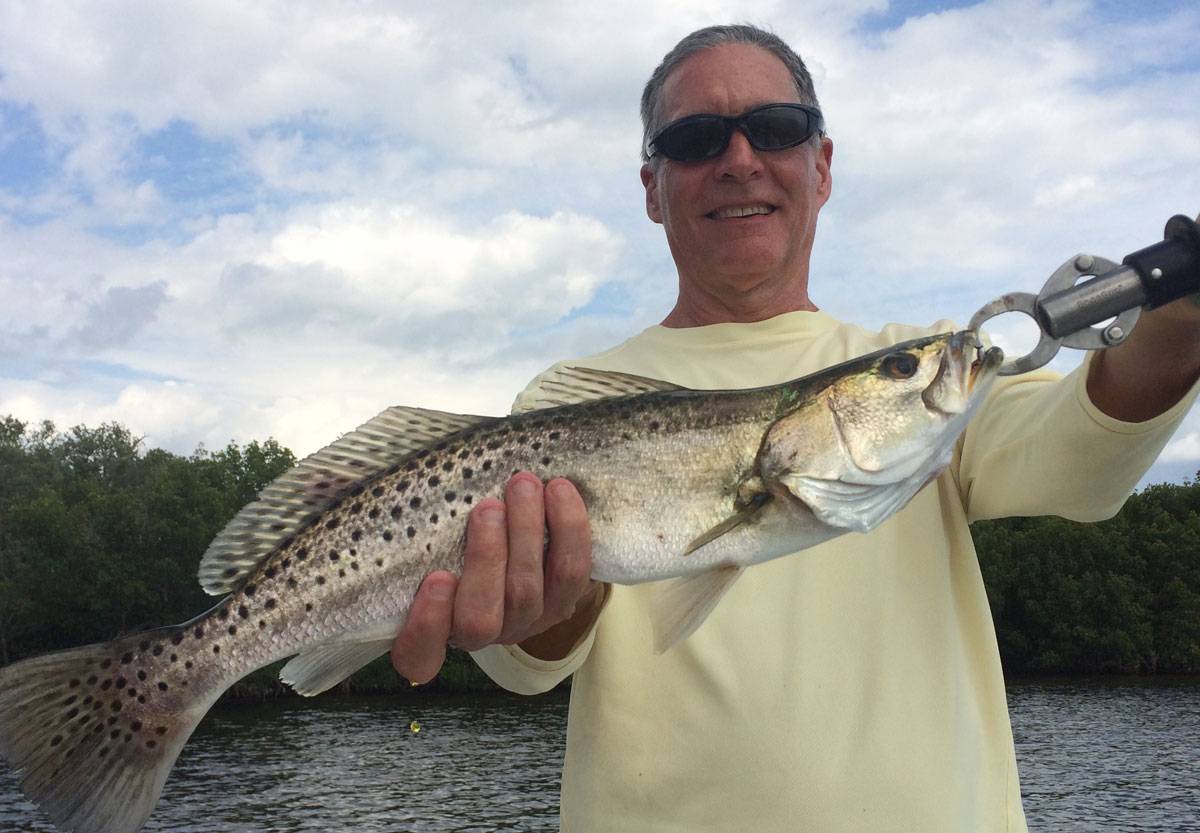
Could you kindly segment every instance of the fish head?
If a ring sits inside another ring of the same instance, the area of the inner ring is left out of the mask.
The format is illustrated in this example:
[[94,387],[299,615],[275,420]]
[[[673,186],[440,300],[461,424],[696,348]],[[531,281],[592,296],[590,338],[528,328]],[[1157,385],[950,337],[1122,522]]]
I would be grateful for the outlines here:
[[820,520],[832,526],[866,532],[895,512],[950,462],[956,440],[995,379],[1004,355],[998,348],[984,349],[973,331],[965,330],[906,342],[833,368],[821,375],[822,382],[800,397],[797,406],[770,427],[760,452],[759,471],[778,496],[799,501]]

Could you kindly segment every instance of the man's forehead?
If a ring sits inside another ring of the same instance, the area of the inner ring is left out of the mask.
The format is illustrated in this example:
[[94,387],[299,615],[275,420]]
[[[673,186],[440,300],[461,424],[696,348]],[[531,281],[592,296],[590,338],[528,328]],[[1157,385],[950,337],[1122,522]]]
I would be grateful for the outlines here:
[[799,97],[793,77],[784,62],[764,48],[748,44],[724,44],[702,50],[681,61],[666,78],[663,85],[662,112],[666,122],[697,112],[712,112],[728,115],[735,115],[762,104],[777,102],[799,102]]

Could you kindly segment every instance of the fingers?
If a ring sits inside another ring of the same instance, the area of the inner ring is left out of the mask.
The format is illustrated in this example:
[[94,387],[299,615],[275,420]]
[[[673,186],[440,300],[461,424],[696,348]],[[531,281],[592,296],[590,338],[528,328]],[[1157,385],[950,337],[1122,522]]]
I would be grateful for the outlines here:
[[498,640],[504,625],[506,580],[508,559],[508,540],[505,504],[495,498],[480,502],[471,512],[468,521],[463,571],[456,596],[451,634],[455,645],[467,651],[477,650]]
[[394,641],[391,650],[392,663],[397,672],[415,684],[422,684],[434,679],[445,659],[446,646],[450,633],[456,588],[458,581],[452,573],[440,571],[426,577],[417,592],[404,627]]
[[591,547],[590,530],[585,504],[572,483],[563,479],[556,479],[547,484],[545,503],[546,523],[550,533],[549,550],[546,559],[544,574],[543,616],[533,629],[535,633],[567,619],[574,614],[579,600],[593,591],[595,582],[591,580]]
[[541,481],[531,473],[523,472],[512,477],[507,486],[507,504],[508,558],[505,591],[504,624],[498,641],[508,643],[518,641],[529,633],[530,627],[541,617],[543,608],[544,560],[546,532],[543,487]]

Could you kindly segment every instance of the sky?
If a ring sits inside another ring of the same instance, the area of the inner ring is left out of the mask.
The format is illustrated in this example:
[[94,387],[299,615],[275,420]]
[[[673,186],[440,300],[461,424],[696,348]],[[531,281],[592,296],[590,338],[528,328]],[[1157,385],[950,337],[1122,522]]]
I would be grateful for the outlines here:
[[[676,275],[660,227],[647,220],[640,180],[638,100],[647,75],[679,37],[712,23],[749,22],[772,29],[801,53],[812,71],[834,148],[834,196],[822,211],[813,258],[812,299],[833,316],[875,328],[889,322],[967,321],[978,306],[1005,291],[1037,291],[1059,265],[1081,251],[1115,259],[1160,240],[1168,216],[1200,213],[1200,10],[1195,2],[988,0],[977,3],[868,0],[527,2],[66,2],[6,0],[0,11],[0,413],[65,427],[119,420],[152,446],[183,453],[273,437],[303,456],[396,403],[478,414],[504,414],[526,381],[555,360],[602,350],[661,320],[674,301]],[[1200,414],[1192,413],[1144,482],[1180,481],[1200,471]],[[1032,325],[1011,315],[995,321],[995,341],[1011,350],[1031,346]],[[1064,350],[1054,366],[1068,372],[1082,355]]]

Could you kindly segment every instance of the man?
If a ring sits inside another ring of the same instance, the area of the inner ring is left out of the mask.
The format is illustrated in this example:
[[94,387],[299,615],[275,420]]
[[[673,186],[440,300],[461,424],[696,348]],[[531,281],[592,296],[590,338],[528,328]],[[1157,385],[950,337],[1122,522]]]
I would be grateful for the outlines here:
[[[471,514],[463,576],[428,576],[392,652],[397,670],[418,683],[435,676],[448,641],[470,650],[490,676],[514,691],[538,693],[574,672],[562,801],[564,831],[812,830],[817,831],[1017,831],[1025,829],[995,636],[967,524],[977,518],[1050,512],[1089,520],[1113,514],[1182,418],[1200,371],[1200,306],[1184,301],[1145,316],[1126,345],[1091,355],[1085,368],[1062,382],[1045,372],[1002,380],[961,441],[952,467],[871,535],[850,535],[747,571],[696,634],[663,655],[654,655],[649,638],[649,587],[599,587],[588,579],[589,545],[585,507],[570,483],[519,474],[510,481],[505,502],[485,501]],[[819,211],[831,194],[832,142],[817,129],[801,143],[770,150],[772,139],[742,119],[723,141],[678,130],[679,120],[702,113],[738,118],[767,105],[818,105],[804,64],[781,40],[750,26],[701,29],[678,44],[652,76],[642,99],[647,155],[641,173],[649,218],[663,225],[679,276],[678,302],[662,322],[607,353],[567,364],[622,370],[700,388],[750,387],[784,381],[926,331],[897,325],[875,334],[837,322],[817,310],[808,295],[809,260]],[[529,407],[537,381],[516,405]]]

